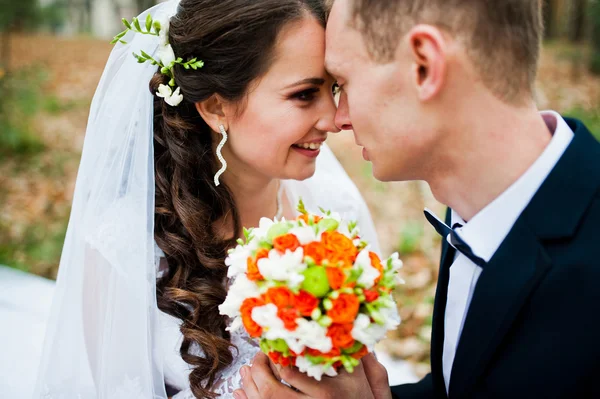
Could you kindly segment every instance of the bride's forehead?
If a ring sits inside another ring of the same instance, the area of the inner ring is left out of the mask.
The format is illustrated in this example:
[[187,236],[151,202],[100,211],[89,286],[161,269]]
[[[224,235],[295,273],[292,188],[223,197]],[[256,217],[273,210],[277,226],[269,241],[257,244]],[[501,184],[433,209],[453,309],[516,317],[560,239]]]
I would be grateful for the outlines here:
[[267,75],[291,76],[296,75],[296,79],[302,79],[308,76],[320,76],[324,74],[325,40],[324,28],[318,22],[312,18],[306,18],[292,23],[293,25],[281,31],[275,46],[273,59]]

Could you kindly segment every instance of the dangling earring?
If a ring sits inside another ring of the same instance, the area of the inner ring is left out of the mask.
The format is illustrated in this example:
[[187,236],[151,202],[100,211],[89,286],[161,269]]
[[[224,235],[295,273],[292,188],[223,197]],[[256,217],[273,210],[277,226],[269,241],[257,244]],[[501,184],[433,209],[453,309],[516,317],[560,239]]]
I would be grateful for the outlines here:
[[226,143],[228,138],[227,132],[225,129],[224,125],[220,124],[219,127],[220,132],[223,137],[216,150],[217,156],[222,166],[220,170],[215,174],[214,179],[215,187],[220,185],[219,177],[226,171],[227,167],[227,163],[223,156],[221,152],[222,149]]

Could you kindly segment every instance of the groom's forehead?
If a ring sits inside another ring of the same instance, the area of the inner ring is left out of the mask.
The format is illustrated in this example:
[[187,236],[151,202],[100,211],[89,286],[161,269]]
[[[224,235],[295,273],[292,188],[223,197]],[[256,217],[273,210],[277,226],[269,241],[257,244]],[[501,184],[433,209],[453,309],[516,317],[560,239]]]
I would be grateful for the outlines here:
[[350,32],[348,32],[349,27],[346,20],[345,9],[347,1],[341,0],[336,0],[330,14],[326,29],[326,49],[325,64],[327,69],[332,73],[331,69],[335,69],[336,65],[340,61],[339,59],[347,50],[348,42],[347,37]]

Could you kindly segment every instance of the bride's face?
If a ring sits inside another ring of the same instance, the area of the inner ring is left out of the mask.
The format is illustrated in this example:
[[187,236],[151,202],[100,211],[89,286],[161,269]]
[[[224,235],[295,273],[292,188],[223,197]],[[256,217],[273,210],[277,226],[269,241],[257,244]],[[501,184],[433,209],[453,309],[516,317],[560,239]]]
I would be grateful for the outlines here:
[[327,139],[327,132],[337,132],[334,122],[336,108],[332,92],[333,80],[324,69],[325,30],[313,17],[307,17],[292,23],[283,29],[278,38],[272,63],[266,74],[252,83],[240,111],[229,123],[230,140],[222,152],[229,165],[229,171],[240,176],[252,173],[263,177],[302,180],[313,175],[320,145]]

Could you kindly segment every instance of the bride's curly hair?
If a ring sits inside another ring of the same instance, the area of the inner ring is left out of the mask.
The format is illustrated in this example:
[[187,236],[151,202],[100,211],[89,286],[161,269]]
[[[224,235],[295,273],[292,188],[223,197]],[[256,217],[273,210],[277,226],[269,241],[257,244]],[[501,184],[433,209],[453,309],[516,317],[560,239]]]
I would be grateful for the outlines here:
[[[197,58],[204,61],[204,67],[196,71],[176,64],[174,72],[176,83],[185,99],[177,108],[168,105],[155,95],[154,102],[155,223],[155,238],[158,245],[165,253],[169,270],[157,283],[157,297],[159,309],[182,320],[181,329],[184,338],[180,350],[182,358],[193,367],[190,377],[190,384],[195,397],[202,398],[216,396],[212,391],[218,373],[231,364],[233,359],[225,318],[219,315],[218,307],[226,297],[226,269],[224,265],[227,250],[233,246],[242,228],[238,211],[231,192],[225,184],[215,187],[212,179],[219,166],[213,150],[213,133],[195,108],[195,103],[205,100],[216,94],[229,101],[242,103],[251,83],[267,71],[272,61],[278,34],[286,24],[310,15],[325,26],[325,13],[322,0],[182,0],[177,13],[170,22],[169,40],[176,55],[184,59]],[[215,229],[215,223],[225,217],[232,221],[230,237],[223,239]],[[160,84],[166,84],[168,79],[157,71],[150,84],[150,90],[155,94]]]

